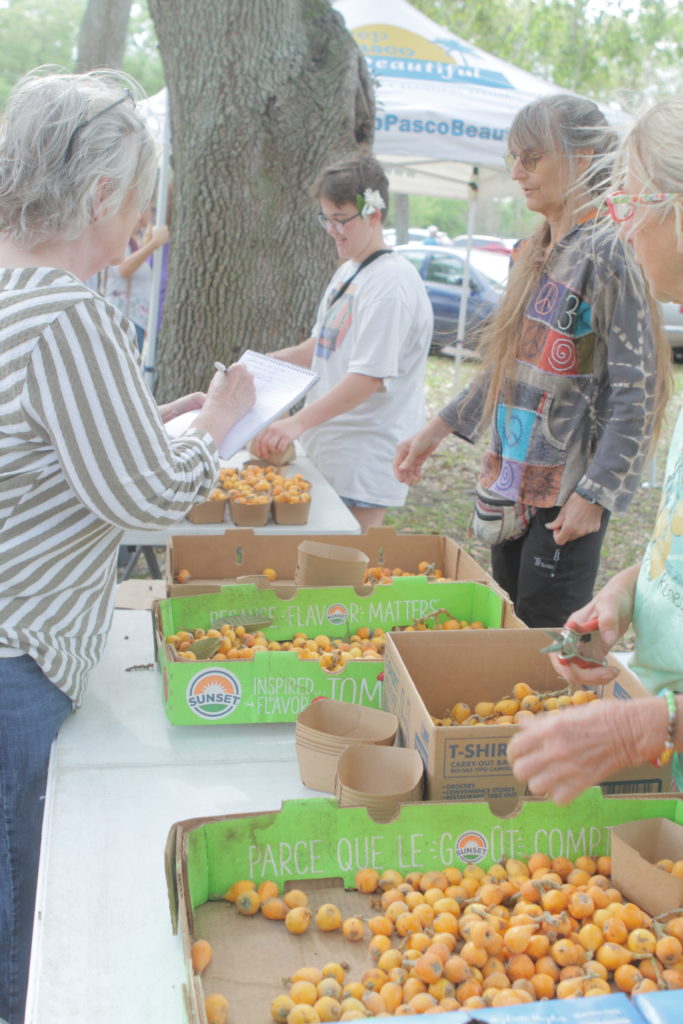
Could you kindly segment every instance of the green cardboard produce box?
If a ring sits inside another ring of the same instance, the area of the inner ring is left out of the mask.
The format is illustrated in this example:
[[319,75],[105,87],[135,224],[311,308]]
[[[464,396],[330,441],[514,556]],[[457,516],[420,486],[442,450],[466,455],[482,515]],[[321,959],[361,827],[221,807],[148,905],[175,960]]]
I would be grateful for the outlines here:
[[313,699],[324,697],[380,708],[383,661],[351,660],[338,672],[325,671],[315,660],[300,660],[294,651],[257,652],[251,661],[220,661],[190,662],[177,660],[164,638],[181,629],[208,628],[215,619],[225,615],[260,615],[274,623],[263,631],[269,640],[290,639],[296,631],[339,637],[351,636],[361,625],[389,629],[406,626],[443,607],[455,618],[483,622],[486,627],[500,627],[505,607],[501,594],[480,583],[435,583],[423,577],[404,577],[360,595],[353,587],[299,588],[290,599],[282,599],[275,590],[244,583],[226,587],[216,593],[166,599],[155,605],[157,655],[163,678],[163,704],[170,723],[177,725],[241,724],[257,722],[292,722]]
[[[285,802],[279,811],[184,821],[172,826],[166,848],[167,881],[174,929],[181,934],[187,968],[187,1000],[192,1024],[204,1022],[204,995],[220,991],[231,1001],[230,1019],[249,1024],[267,1020],[270,1001],[284,989],[282,980],[306,964],[321,966],[328,961],[348,961],[353,978],[371,966],[366,942],[346,942],[338,933],[326,934],[311,926],[305,935],[291,936],[280,922],[267,920],[261,914],[244,918],[221,897],[238,879],[250,879],[257,885],[270,878],[282,888],[303,885],[311,895],[312,908],[332,897],[344,913],[359,912],[360,895],[353,890],[355,875],[360,868],[395,869],[403,873],[477,864],[484,869],[506,858],[527,858],[536,851],[573,860],[584,855],[594,857],[610,853],[610,826],[656,817],[683,823],[683,802],[674,796],[604,798],[596,787],[565,808],[546,801],[526,800],[515,814],[500,818],[484,803],[437,803],[404,805],[394,821],[375,823],[363,808],[339,808],[333,799],[311,799]],[[569,1000],[526,1004],[527,1015],[514,1018],[527,1021],[574,1020],[564,1017]],[[211,941],[214,959],[201,976],[192,974],[190,944],[198,937]],[[584,1020],[601,1020],[590,1013],[608,1012],[612,997],[578,1000]],[[508,1008],[501,1008],[484,1019],[503,1020]],[[605,1020],[638,1020],[637,1016],[617,1018],[608,1014]],[[361,897],[367,913],[368,897]]]
[[[515,616],[512,604],[487,571],[452,538],[437,534],[397,533],[392,527],[370,527],[366,534],[313,536],[305,533],[294,535],[257,535],[251,529],[228,528],[223,535],[174,535],[169,538],[166,556],[166,580],[168,596],[177,597],[200,593],[216,593],[223,587],[237,582],[239,578],[259,575],[266,567],[275,570],[279,587],[293,584],[299,545],[304,540],[324,541],[332,545],[357,549],[367,555],[370,566],[400,568],[404,571],[416,573],[421,562],[426,561],[445,576],[456,581],[484,583],[502,596],[506,606],[501,626],[521,628],[524,624]],[[185,584],[176,583],[176,575],[182,568],[190,573],[191,579]]]

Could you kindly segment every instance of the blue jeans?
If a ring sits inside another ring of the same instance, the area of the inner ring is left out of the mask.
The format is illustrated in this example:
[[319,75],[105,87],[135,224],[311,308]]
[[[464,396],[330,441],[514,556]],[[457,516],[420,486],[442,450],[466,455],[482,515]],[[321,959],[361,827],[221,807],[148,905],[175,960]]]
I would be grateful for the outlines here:
[[49,681],[32,658],[26,655],[16,658],[0,658],[0,1017],[12,1024],[23,1024],[29,965],[47,771],[52,741],[72,707],[70,699]]

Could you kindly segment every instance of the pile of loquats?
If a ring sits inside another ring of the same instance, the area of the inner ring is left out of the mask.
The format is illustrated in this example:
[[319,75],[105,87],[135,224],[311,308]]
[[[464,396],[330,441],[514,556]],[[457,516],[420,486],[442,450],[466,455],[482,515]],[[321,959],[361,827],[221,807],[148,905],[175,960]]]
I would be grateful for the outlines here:
[[386,566],[369,566],[364,572],[364,582],[375,584],[389,584],[396,577],[423,575],[437,582],[456,582],[452,578],[444,576],[442,570],[438,569],[435,564],[424,560],[418,563],[417,572],[413,572],[400,568],[393,568]]
[[260,465],[248,463],[243,468],[225,467],[219,470],[218,485],[210,495],[209,500],[232,500],[240,504],[268,504],[272,501],[290,503],[305,503],[311,500],[310,490],[312,485],[299,473],[286,478],[274,465]]
[[[344,918],[336,904],[326,903],[313,910],[303,889],[281,892],[273,881],[238,880],[223,896],[241,915],[281,922],[290,934],[301,935],[313,926],[351,943],[368,940],[369,968],[358,978],[352,978],[343,957],[320,967],[302,966],[287,979],[287,988],[272,1001],[269,1012],[277,1024],[307,1024],[513,1005],[548,999],[599,996],[618,991],[630,994],[683,988],[683,908],[652,918],[610,884],[610,857],[580,857],[575,861],[535,853],[527,860],[511,859],[484,870],[477,865],[405,874],[392,870],[362,869],[355,877],[356,890],[369,896],[369,915]],[[208,1024],[225,1024],[228,1004],[221,994],[207,996]],[[211,960],[210,943],[200,938],[192,946],[193,967],[201,973]],[[659,865],[683,878],[683,861]],[[218,1004],[225,1016],[211,1015],[209,999]]]
[[[222,624],[213,628],[183,629],[165,637],[165,643],[172,649],[175,658],[188,661],[203,660],[219,661],[252,660],[259,651],[295,651],[301,660],[317,660],[322,668],[331,672],[342,669],[348,660],[366,660],[381,661],[384,656],[386,631],[379,627],[360,626],[356,632],[344,638],[330,638],[325,633],[309,637],[305,632],[296,632],[290,640],[268,640],[261,629],[250,631],[245,625]],[[440,610],[407,626],[396,628],[405,631],[427,630],[484,629],[483,623],[456,619],[445,609]],[[445,617],[439,622],[439,615]]]
[[434,726],[454,726],[507,725],[516,724],[525,717],[531,717],[542,712],[558,712],[565,708],[594,701],[600,699],[597,693],[591,690],[565,688],[560,690],[545,692],[540,692],[533,689],[525,682],[518,682],[513,686],[511,695],[495,701],[478,701],[472,709],[466,702],[457,702],[441,716],[431,716]]

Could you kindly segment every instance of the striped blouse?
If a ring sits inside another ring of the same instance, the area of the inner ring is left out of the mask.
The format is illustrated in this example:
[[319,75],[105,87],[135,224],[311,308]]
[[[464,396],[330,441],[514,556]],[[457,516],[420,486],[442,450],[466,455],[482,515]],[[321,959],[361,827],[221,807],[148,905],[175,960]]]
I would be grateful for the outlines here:
[[67,272],[50,268],[0,269],[0,645],[18,648],[33,657],[49,679],[78,705],[89,673],[101,656],[111,620],[116,574],[116,554],[125,528],[167,526],[182,519],[193,504],[211,493],[218,467],[216,448],[208,434],[194,430],[177,439],[169,440],[153,399],[141,378],[134,329],[126,317]]

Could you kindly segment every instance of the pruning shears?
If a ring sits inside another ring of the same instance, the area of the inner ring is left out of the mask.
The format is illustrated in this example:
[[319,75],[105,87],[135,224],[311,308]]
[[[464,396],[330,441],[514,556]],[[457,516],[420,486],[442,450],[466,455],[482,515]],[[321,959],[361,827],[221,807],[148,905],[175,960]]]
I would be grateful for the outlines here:
[[594,618],[587,623],[581,625],[571,620],[560,630],[546,630],[547,635],[552,639],[553,643],[541,649],[541,653],[556,653],[559,661],[564,664],[570,663],[578,668],[591,668],[597,666],[604,666],[608,664],[607,660],[602,651],[600,636],[598,629],[598,619]]

